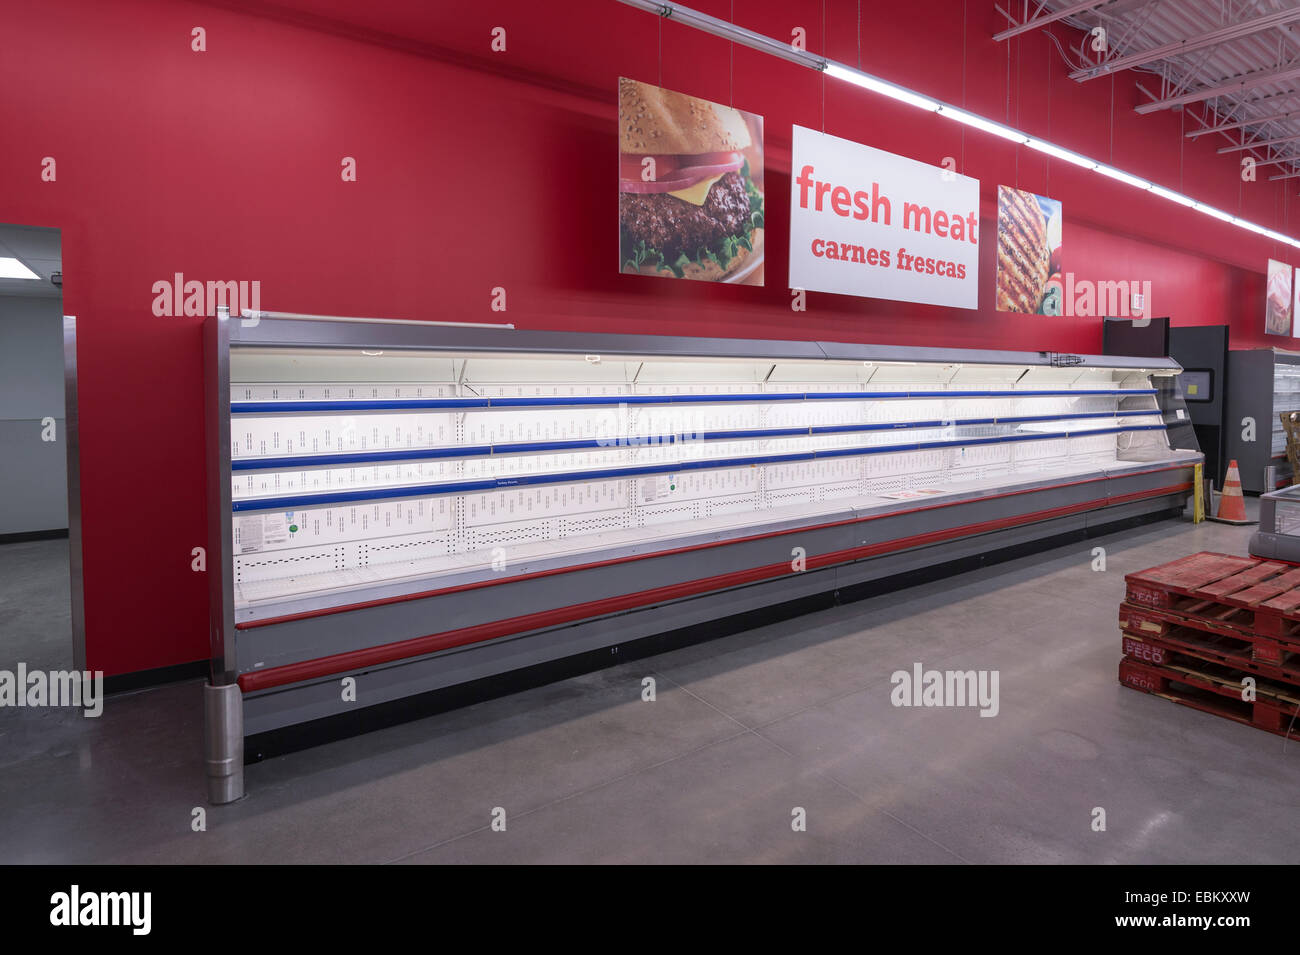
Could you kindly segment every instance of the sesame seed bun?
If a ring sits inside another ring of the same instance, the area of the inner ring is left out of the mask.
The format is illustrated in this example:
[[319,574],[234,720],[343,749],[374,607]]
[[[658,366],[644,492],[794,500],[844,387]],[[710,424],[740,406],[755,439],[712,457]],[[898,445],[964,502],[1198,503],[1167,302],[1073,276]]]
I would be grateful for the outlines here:
[[619,83],[620,150],[624,153],[650,155],[695,154],[738,151],[749,147],[752,141],[745,119],[738,110],[712,102],[621,77]]

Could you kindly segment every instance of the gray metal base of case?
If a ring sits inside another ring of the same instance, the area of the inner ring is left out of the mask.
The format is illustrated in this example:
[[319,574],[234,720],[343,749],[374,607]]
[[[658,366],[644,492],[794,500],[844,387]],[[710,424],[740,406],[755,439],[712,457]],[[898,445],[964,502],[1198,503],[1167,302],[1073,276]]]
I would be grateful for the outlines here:
[[[553,628],[506,636],[411,659],[244,694],[245,733],[252,735],[573,655],[970,556],[1183,506],[1188,492],[1183,491],[971,535],[865,559]],[[678,554],[656,569],[650,560],[587,572],[579,571],[523,589],[509,598],[512,613],[588,599],[592,595],[659,586],[666,578],[689,579],[789,558],[789,540],[796,540],[810,555],[866,543],[908,539],[955,525],[978,526],[1026,513],[1069,507],[1079,497],[1077,487],[1050,487],[1019,498],[979,499],[939,510],[904,512],[889,529],[830,528],[783,540],[779,548],[762,541],[734,545],[702,558]],[[430,605],[450,598],[435,597],[338,614],[329,624],[338,647],[358,645],[366,633],[421,635],[430,631],[477,623],[482,615],[494,613],[494,602],[476,599],[462,607]],[[1108,478],[1106,484],[1112,498],[1189,479],[1191,467],[1159,474]],[[293,622],[266,627],[262,644],[294,645]],[[340,681],[345,675],[355,678],[356,701],[344,701]],[[320,640],[323,620],[317,617],[302,632]]]

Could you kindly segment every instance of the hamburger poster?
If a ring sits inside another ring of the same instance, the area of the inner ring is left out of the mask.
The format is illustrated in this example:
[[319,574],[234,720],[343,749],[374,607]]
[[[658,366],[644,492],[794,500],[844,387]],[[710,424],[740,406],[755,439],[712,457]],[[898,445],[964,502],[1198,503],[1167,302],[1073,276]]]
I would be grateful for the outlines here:
[[619,200],[620,271],[630,274],[763,286],[763,117],[752,113],[627,78],[619,78],[619,119],[620,157]]
[[1062,206],[1060,201],[1001,185],[998,192],[997,264],[996,308],[1000,311],[1047,315],[1064,315],[1064,302],[1062,246]]
[[1293,302],[1292,293],[1293,271],[1287,263],[1269,259],[1268,264],[1266,286],[1266,303],[1265,330],[1266,334],[1290,335],[1292,328],[1292,310]]

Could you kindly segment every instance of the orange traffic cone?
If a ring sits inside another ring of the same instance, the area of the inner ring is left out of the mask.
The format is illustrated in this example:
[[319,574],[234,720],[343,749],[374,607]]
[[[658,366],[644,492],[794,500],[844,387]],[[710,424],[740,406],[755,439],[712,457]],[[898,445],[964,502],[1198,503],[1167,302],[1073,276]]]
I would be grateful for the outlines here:
[[1222,493],[1220,495],[1218,511],[1214,518],[1215,521],[1234,524],[1244,524],[1255,523],[1247,518],[1237,462],[1234,458],[1229,464]]

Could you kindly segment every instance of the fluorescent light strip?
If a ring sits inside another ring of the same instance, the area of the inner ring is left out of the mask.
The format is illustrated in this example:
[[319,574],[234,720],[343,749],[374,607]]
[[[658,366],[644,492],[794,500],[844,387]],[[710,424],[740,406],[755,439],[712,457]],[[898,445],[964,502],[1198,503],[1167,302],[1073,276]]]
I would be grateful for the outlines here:
[[859,86],[924,109],[1012,142],[1025,145],[1040,152],[1083,168],[1092,170],[1107,177],[1218,219],[1279,242],[1300,247],[1300,241],[1260,226],[1111,166],[1106,165],[1043,140],[1038,140],[1010,127],[969,112],[928,98],[838,63],[828,61],[825,69],[828,74]]
[[986,119],[975,114],[946,105],[942,105],[937,108],[940,115],[973,127],[1008,140],[1022,144],[1027,143],[1030,137],[1018,131],[1011,128]]
[[39,280],[40,276],[35,273],[16,258],[10,257],[0,257],[0,278],[13,279]]
[[1097,169],[1100,164],[1088,158],[1061,148],[1050,143],[1030,138],[1025,144],[1036,150],[1087,169]]
[[1169,190],[1157,185],[1153,185],[1150,190],[1152,193],[1165,199],[1190,208],[1197,205],[1196,201],[1185,195]]
[[938,103],[904,88],[845,66],[828,61],[825,70],[826,74],[877,93],[928,111],[937,111],[940,107]]
[[1132,175],[1118,169],[1102,164],[1098,164],[1095,171],[1121,182],[1142,190],[1150,190],[1154,184],[1148,181]]
[[1198,202],[1192,208],[1196,211],[1205,214],[1222,221],[1235,223],[1236,219],[1231,215],[1218,209]]
[[1013,128],[929,98],[839,63],[827,60],[824,71],[832,76],[926,110],[1018,144],[1026,145],[1035,150],[1085,169],[1089,169],[1117,181],[1279,242],[1300,248],[1300,240],[1270,230],[1111,166],[1106,165],[1043,140],[1039,140]]

